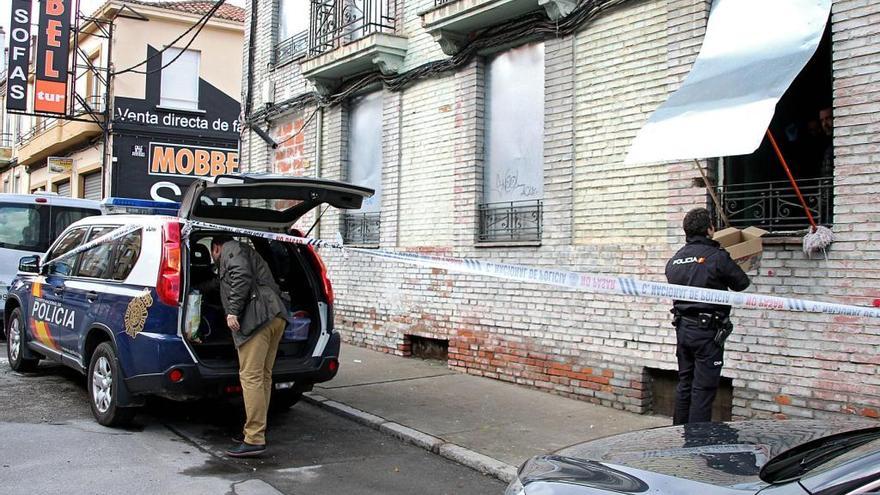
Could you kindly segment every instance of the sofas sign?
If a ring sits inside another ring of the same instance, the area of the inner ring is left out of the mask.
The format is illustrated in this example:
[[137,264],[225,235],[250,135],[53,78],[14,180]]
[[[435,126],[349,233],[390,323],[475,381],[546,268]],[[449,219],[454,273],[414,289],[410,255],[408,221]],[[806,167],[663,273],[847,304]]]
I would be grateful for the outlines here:
[[12,0],[11,8],[10,39],[8,54],[7,91],[7,109],[17,111],[26,111],[28,106],[27,96],[28,88],[28,73],[31,50],[31,39],[30,34],[32,1],[28,0]]

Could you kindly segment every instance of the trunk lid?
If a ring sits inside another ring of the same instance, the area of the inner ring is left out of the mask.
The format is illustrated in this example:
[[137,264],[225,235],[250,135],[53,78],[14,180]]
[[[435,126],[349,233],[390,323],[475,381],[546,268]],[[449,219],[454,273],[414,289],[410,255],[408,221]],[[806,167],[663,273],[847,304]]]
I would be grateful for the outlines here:
[[179,215],[184,219],[242,227],[257,227],[278,232],[287,232],[304,214],[325,203],[340,209],[360,209],[364,198],[374,195],[373,189],[337,181],[306,177],[256,175],[225,175],[217,177],[215,182],[198,180],[191,184],[183,197]]

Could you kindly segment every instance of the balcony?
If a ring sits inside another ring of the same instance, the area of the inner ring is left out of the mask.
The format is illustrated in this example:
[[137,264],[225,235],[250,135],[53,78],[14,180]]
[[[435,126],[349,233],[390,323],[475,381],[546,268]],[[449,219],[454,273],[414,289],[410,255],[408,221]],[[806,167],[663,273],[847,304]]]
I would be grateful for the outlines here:
[[331,92],[344,80],[356,75],[377,70],[386,75],[395,75],[403,63],[408,45],[406,38],[396,35],[397,0],[312,0],[311,7],[308,59],[301,63],[303,76],[314,84],[319,92],[326,94]]
[[306,55],[309,46],[308,39],[309,34],[307,30],[285,40],[281,41],[275,45],[273,53],[273,65],[278,66],[289,62]]
[[96,114],[102,114],[105,110],[105,99],[103,95],[94,95],[92,96],[84,97],[81,102],[78,98],[74,102],[74,115],[77,117],[85,116],[91,113]]
[[13,133],[0,133],[0,165],[4,165],[10,162],[12,158],[12,151],[14,139],[13,138]]
[[43,160],[49,156],[57,154],[72,146],[82,143],[102,133],[102,128],[98,123],[79,121],[68,121],[53,119],[43,119],[29,131],[19,137],[18,144],[18,162],[26,166]]
[[479,213],[479,222],[478,243],[486,244],[499,243],[525,243],[532,244],[540,242],[542,231],[542,202],[538,200],[482,204],[478,206]]
[[422,19],[422,25],[433,37],[447,55],[454,55],[462,48],[470,33],[514,19],[528,13],[543,9],[551,20],[559,20],[573,11],[577,4],[577,0],[435,0],[435,6],[418,13]]
[[343,239],[345,244],[363,245],[370,246],[378,246],[380,241],[380,213],[361,213],[359,214],[347,214],[343,215]]
[[[741,228],[749,226],[755,226],[768,231],[772,234],[780,234],[801,232],[809,227],[809,222],[803,207],[788,181],[745,183],[724,185],[717,188],[719,200],[729,220],[731,226]],[[798,185],[814,220],[821,225],[831,225],[833,210],[833,178],[813,178],[811,179],[798,179]],[[719,214],[716,223],[719,228],[723,228],[722,221]]]

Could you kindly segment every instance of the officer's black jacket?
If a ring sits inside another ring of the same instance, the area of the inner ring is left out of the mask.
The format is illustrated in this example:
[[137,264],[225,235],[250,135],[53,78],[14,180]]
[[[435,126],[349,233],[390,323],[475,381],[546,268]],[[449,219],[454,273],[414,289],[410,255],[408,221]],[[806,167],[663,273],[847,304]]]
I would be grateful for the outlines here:
[[[750,280],[744,271],[732,260],[728,252],[720,247],[718,243],[705,236],[687,237],[687,243],[667,263],[665,272],[668,282],[672,284],[723,290],[743,291],[750,285]],[[674,309],[684,315],[693,315],[697,313],[718,311],[728,316],[731,308],[727,306],[674,300]]]

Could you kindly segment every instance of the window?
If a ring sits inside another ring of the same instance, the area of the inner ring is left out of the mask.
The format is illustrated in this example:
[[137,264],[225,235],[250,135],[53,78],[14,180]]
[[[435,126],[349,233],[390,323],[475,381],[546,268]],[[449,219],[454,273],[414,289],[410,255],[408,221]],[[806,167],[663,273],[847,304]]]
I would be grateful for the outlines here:
[[[77,273],[78,276],[90,278],[105,278],[111,266],[112,252],[113,247],[111,243],[104,243],[83,252],[80,256],[80,261]],[[103,226],[101,227],[93,227],[88,236],[86,242],[92,241],[113,230],[115,227]]]
[[[138,230],[111,242],[101,244],[82,253],[77,273],[78,276],[92,278],[100,278],[120,281],[124,281],[132,270],[139,257],[141,246],[141,232]],[[93,227],[86,242],[91,241],[116,229],[116,226]]]
[[113,255],[114,263],[111,270],[110,276],[111,280],[124,281],[132,271],[138,259],[141,251],[142,237],[141,231],[137,230],[114,242],[114,253]]
[[486,92],[485,164],[484,168],[483,203],[479,206],[480,218],[478,242],[517,241],[539,241],[541,237],[541,225],[543,189],[544,91],[544,43],[534,43],[510,50],[496,56],[488,62]]
[[41,220],[42,208],[38,209],[36,206],[11,204],[2,204],[0,208],[0,247],[19,250],[37,252],[41,251],[39,231]]
[[[832,221],[834,164],[832,108],[832,82],[830,21],[817,51],[780,100],[770,126],[770,130],[780,149],[817,224],[830,225]],[[717,165],[718,197],[731,225],[737,227],[756,226],[776,234],[794,233],[806,229],[809,224],[806,213],[781,163],[766,137],[759,147],[753,154],[720,158]],[[724,227],[721,215],[717,215],[717,227]]]
[[199,110],[199,96],[200,52],[192,50],[183,51],[178,48],[169,47],[162,53],[162,64],[164,68],[161,73],[160,106],[170,108],[186,110]]
[[100,210],[69,207],[52,206],[51,209],[51,230],[50,239],[55,239],[71,224],[83,218],[100,214]]
[[[45,260],[52,260],[64,254],[80,245],[86,233],[86,228],[77,228],[68,232],[55,246],[47,256]],[[73,256],[57,263],[53,263],[49,268],[49,274],[53,274],[66,276],[70,274],[72,269],[75,264],[77,256]]]
[[15,174],[13,178],[13,193],[19,193],[21,192],[20,187],[21,178],[19,174]]
[[352,99],[349,109],[348,150],[348,182],[374,189],[376,193],[370,198],[365,198],[361,209],[344,215],[343,229],[345,242],[356,244],[379,244],[382,176],[382,117],[383,103],[382,92],[378,91],[370,94]]
[[279,0],[278,7],[278,19],[277,42],[275,49],[275,64],[281,64],[289,61],[305,53],[308,47],[309,0]]

